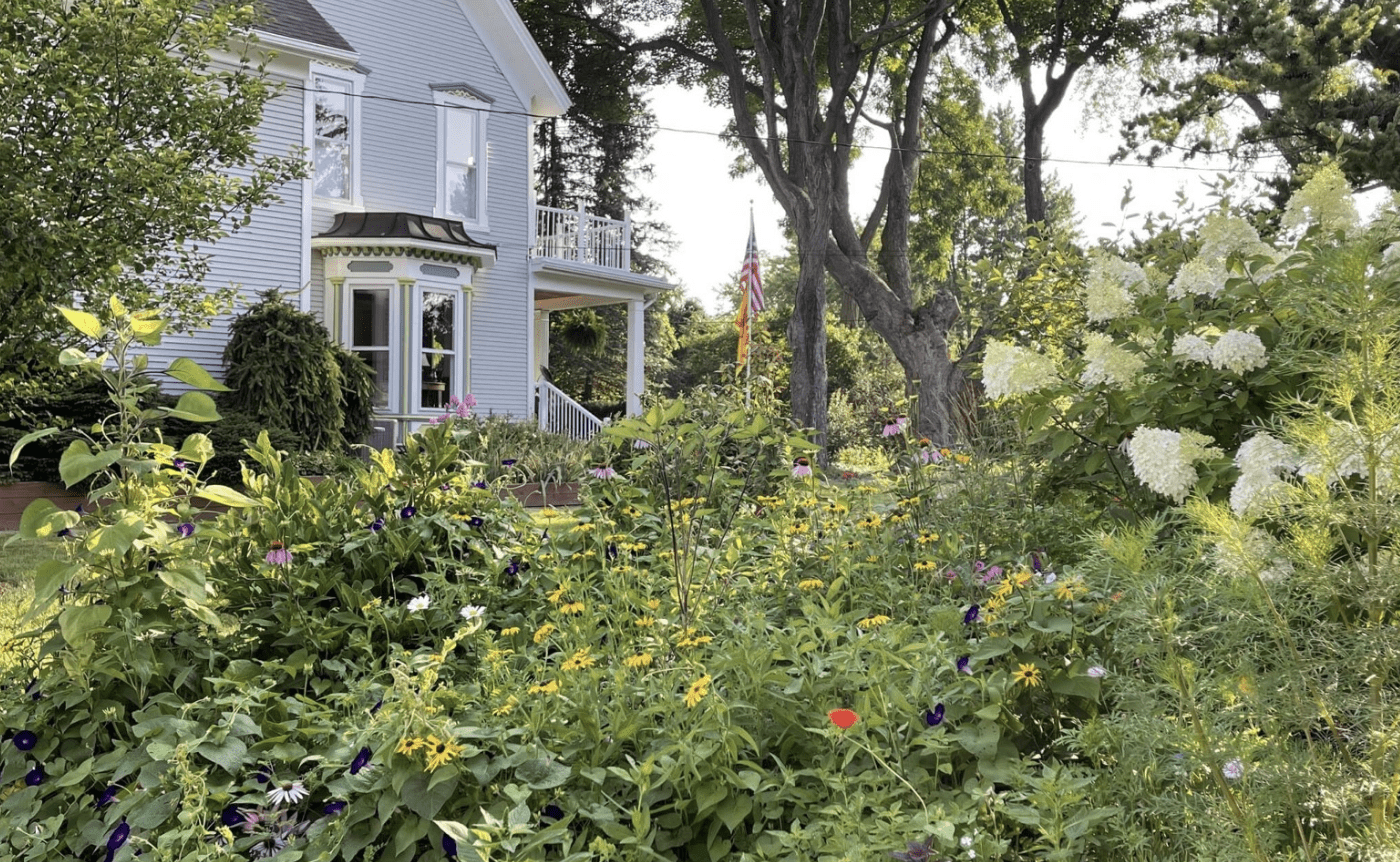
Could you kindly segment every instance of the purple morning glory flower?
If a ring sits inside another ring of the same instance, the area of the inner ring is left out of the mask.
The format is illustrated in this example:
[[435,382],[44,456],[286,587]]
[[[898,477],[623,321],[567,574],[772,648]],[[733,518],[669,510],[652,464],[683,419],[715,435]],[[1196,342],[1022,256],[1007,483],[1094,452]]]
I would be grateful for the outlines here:
[[1038,553],[1032,552],[1031,557],[1031,567],[1034,572],[1039,573],[1043,570],[1043,566],[1040,557]]
[[100,809],[113,802],[121,789],[114,785],[110,785],[96,795],[94,806],[95,808]]
[[24,781],[27,786],[33,787],[41,785],[46,777],[42,765],[37,765],[25,775]]
[[367,747],[362,747],[352,762],[349,768],[350,774],[356,775],[368,765],[371,758],[371,750]]
[[456,860],[458,855],[458,850],[456,842],[453,838],[444,833],[441,842],[442,848],[446,856],[450,859]]
[[541,818],[542,822],[553,821],[557,821],[563,818],[565,814],[564,810],[555,804],[551,803],[545,806],[541,811]]
[[385,525],[385,522],[383,518],[377,518],[367,526],[368,530],[372,532],[377,532],[383,529]]
[[347,804],[345,801],[336,800],[326,804],[323,809],[323,814],[332,816],[340,814],[346,808]]
[[383,704],[383,700],[381,697],[372,707],[370,711],[371,715],[375,714],[382,708]]
[[969,625],[977,622],[980,615],[980,606],[977,604],[973,604],[966,612],[964,616],[963,623]]
[[265,765],[260,765],[256,774],[254,777],[257,782],[261,784],[265,784],[269,782],[272,774],[270,768]]
[[69,528],[63,528],[56,533],[57,537],[62,538],[66,538],[71,536],[73,534]]
[[13,741],[16,748],[22,751],[31,751],[36,745],[38,740],[37,736],[34,732],[27,730],[22,730],[15,735]]
[[193,535],[195,528],[193,524],[189,522],[185,522],[180,524],[177,528],[177,533],[183,538],[187,538]]
[[86,514],[84,508],[81,504],[76,505],[73,510],[80,515]]
[[933,839],[931,838],[921,842],[907,842],[907,851],[894,851],[889,855],[900,862],[927,862],[931,859]]
[[400,513],[400,517],[404,519],[413,518],[417,511],[416,507],[409,505],[403,508]]
[[479,516],[472,516],[468,523],[475,528],[481,528],[484,524],[484,519]]
[[121,848],[126,842],[130,834],[130,827],[123,818],[123,820],[110,835],[107,844],[107,862],[111,862],[114,858],[117,850]]
[[959,673],[970,674],[972,673],[970,666],[970,656],[965,655],[958,658],[956,662],[956,668]]
[[517,462],[517,459],[503,459],[501,463],[503,466],[508,467],[514,466]]
[[245,821],[245,817],[239,808],[234,805],[229,805],[222,810],[220,820],[223,825],[231,828],[237,826],[242,825]]
[[520,566],[518,562],[514,560],[512,560],[505,570],[506,574],[513,576],[518,574],[520,570]]
[[928,727],[937,727],[944,721],[945,709],[944,704],[938,703],[932,711],[926,711],[924,718]]
[[483,481],[477,481],[472,484],[472,487],[480,489],[487,489],[487,484]]
[[187,466],[187,462],[181,458],[174,458],[172,464],[173,468],[182,472],[186,470]]
[[616,545],[612,543],[609,543],[606,550],[606,558],[609,560],[616,560],[618,556],[618,549]]

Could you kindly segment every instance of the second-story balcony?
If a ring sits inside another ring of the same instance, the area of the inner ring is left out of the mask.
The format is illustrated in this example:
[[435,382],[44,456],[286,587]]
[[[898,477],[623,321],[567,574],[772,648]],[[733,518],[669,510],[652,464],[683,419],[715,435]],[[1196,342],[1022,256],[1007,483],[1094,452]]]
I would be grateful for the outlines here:
[[531,256],[556,259],[631,272],[631,228],[630,217],[619,220],[589,214],[581,205],[576,209],[565,209],[535,205],[534,238]]

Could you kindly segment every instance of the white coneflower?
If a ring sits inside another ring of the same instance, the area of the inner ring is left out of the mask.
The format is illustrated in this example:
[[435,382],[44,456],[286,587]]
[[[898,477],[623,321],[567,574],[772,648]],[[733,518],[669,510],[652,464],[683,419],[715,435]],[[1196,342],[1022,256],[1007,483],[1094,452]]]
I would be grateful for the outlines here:
[[424,594],[410,600],[407,604],[407,607],[410,612],[417,612],[427,609],[431,604],[431,600],[430,595]]
[[1057,382],[1054,362],[1048,357],[1010,343],[993,340],[988,343],[985,353],[983,365],[983,383],[987,396],[994,401],[1007,397],[1031,393],[1050,386]]
[[286,803],[296,803],[310,795],[300,780],[282,781],[268,789],[268,799],[274,806]]
[[1252,333],[1235,330],[1230,330],[1221,335],[1210,350],[1209,363],[1218,370],[1228,370],[1238,374],[1265,367],[1267,363],[1267,351],[1260,338]]

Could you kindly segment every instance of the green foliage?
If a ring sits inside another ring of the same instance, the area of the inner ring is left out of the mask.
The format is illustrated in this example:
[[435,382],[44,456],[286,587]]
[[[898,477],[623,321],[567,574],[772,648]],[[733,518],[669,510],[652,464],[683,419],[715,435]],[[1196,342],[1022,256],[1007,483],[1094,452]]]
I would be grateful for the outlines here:
[[180,330],[209,319],[227,304],[228,294],[207,294],[203,285],[206,247],[271,199],[277,185],[305,174],[300,153],[261,157],[254,149],[263,106],[275,91],[255,58],[244,64],[212,65],[211,51],[239,51],[255,15],[251,6],[218,3],[206,9],[186,0],[6,0],[0,19],[0,65],[8,71],[0,100],[0,126],[13,131],[0,140],[0,222],[8,226],[0,240],[0,368],[20,372],[47,343],[66,341],[65,328],[52,303],[76,304],[105,316],[108,297],[115,295],[134,307],[146,307],[158,293],[172,327]]
[[515,422],[506,417],[492,416],[453,421],[456,442],[463,454],[481,465],[481,480],[493,482],[499,480],[509,484],[532,482],[561,483],[578,481],[591,463],[589,444],[540,430],[537,425],[526,422]]
[[[270,292],[231,323],[225,352],[226,381],[231,390],[220,396],[221,406],[254,417],[267,429],[297,433],[311,448],[332,449],[363,439],[348,436],[350,432],[369,433],[374,385],[372,374],[360,359],[334,344],[328,332],[313,315],[294,309],[274,291]],[[341,371],[347,366],[353,369],[349,381]]]

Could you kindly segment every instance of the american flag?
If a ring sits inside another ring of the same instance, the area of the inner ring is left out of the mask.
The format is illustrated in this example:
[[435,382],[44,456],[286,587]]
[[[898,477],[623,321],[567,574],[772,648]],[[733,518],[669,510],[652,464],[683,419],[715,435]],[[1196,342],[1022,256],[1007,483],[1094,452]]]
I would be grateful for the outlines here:
[[764,310],[765,306],[761,280],[753,217],[751,212],[751,227],[745,259],[741,272],[741,281],[749,298],[749,307],[752,314]]

